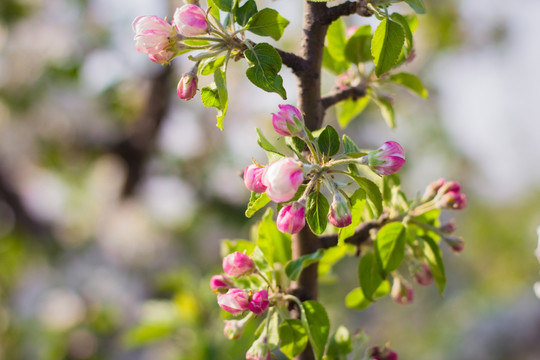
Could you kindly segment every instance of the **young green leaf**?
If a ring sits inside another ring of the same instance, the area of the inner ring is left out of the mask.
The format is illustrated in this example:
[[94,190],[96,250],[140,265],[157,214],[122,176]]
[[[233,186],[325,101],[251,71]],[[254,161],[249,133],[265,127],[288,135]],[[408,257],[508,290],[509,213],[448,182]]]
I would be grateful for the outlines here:
[[356,144],[348,135],[344,134],[342,138],[343,147],[346,154],[351,153],[358,153],[361,151],[360,150]]
[[266,139],[262,132],[259,128],[256,128],[257,136],[257,142],[260,147],[266,151],[270,162],[272,162],[281,158],[285,156],[277,150],[271,142]]
[[231,12],[233,8],[233,5],[234,1],[232,0],[212,0],[215,5],[221,10],[225,12]]
[[354,235],[356,227],[360,224],[362,213],[364,209],[366,202],[366,192],[362,189],[357,189],[352,195],[350,199],[351,211],[351,224],[338,230],[338,244],[343,244],[346,239]]
[[311,254],[305,255],[297,259],[291,261],[287,264],[285,268],[285,272],[289,279],[293,281],[297,280],[302,270],[308,266],[316,262],[322,258],[324,254],[324,250],[318,249],[317,251]]
[[246,74],[249,80],[255,85],[268,92],[275,92],[280,95],[283,99],[286,99],[286,92],[283,86],[283,79],[278,73],[280,70],[282,65],[281,58],[275,49],[270,45],[266,43],[259,43],[252,48],[245,51],[244,54],[250,66],[246,71]]
[[237,9],[235,13],[235,21],[241,26],[245,26],[254,14],[256,14],[258,10],[257,7],[256,2],[253,0],[248,0],[245,4]]
[[323,49],[323,53],[322,66],[331,73],[335,75],[339,75],[343,73],[349,68],[350,64],[347,62],[341,62],[333,58],[326,45]]
[[390,76],[390,80],[397,84],[401,85],[405,87],[424,98],[428,98],[428,93],[420,79],[418,79],[415,75],[403,72],[399,72],[401,73],[394,74]]
[[416,13],[421,14],[425,14],[426,12],[424,5],[422,1],[423,0],[404,0]]
[[318,268],[318,272],[319,278],[329,274],[331,271],[333,266],[340,260],[348,254],[350,249],[352,245],[350,246],[335,246],[325,250],[323,257],[319,261]]
[[370,180],[366,178],[358,176],[355,176],[354,179],[357,183],[366,193],[369,206],[372,210],[374,214],[374,216],[378,218],[381,214],[383,209],[382,208],[382,202],[383,202],[381,193],[377,185]]
[[281,16],[275,9],[265,8],[253,15],[248,22],[246,26],[247,30],[257,35],[264,36],[268,36],[272,37],[276,41],[280,39],[286,27],[289,23],[289,21]]
[[276,225],[272,218],[273,212],[271,208],[268,208],[259,225],[257,233],[256,245],[261,249],[266,259],[271,265],[275,262],[286,263],[292,258],[291,247],[291,235],[283,233],[278,230]]
[[294,151],[299,154],[301,154],[304,150],[306,146],[305,141],[300,138],[296,136],[288,136],[286,137],[285,138],[286,144]]
[[219,97],[217,89],[215,83],[213,83],[207,86],[206,86],[201,89],[201,100],[204,106],[209,107],[214,107],[219,108],[220,106]]
[[356,117],[361,114],[369,103],[371,97],[367,95],[356,100],[351,99],[347,99],[341,102],[336,105],[336,109],[338,122],[342,129],[346,128],[351,121]]
[[340,141],[339,136],[336,130],[332,126],[328,125],[320,134],[317,140],[319,148],[322,154],[323,154],[328,158],[334,155],[339,151],[340,145]]
[[308,195],[306,206],[306,220],[310,228],[314,234],[319,235],[323,233],[326,229],[328,220],[327,216],[329,211],[329,205],[328,201],[324,195],[318,191],[315,191]]
[[344,50],[346,42],[345,33],[345,24],[341,18],[333,22],[332,22],[328,28],[326,35],[326,47],[333,60],[339,62],[341,67],[345,70],[349,67],[349,65],[345,58]]
[[397,61],[404,43],[405,35],[402,26],[398,23],[386,18],[380,23],[375,32],[372,40],[371,49],[375,64],[375,72],[377,76],[380,76],[393,68]]
[[298,355],[304,350],[307,345],[308,341],[308,334],[306,329],[301,321],[297,319],[285,319],[279,327],[279,336],[281,340],[280,350],[288,357],[292,359]]
[[218,94],[220,103],[220,107],[218,108],[217,123],[217,127],[223,130],[223,121],[228,109],[228,94],[226,82],[225,73],[221,69],[217,68],[214,73],[214,80],[216,84]]
[[268,330],[266,335],[267,337],[267,341],[270,349],[273,350],[277,348],[279,344],[280,340],[279,329],[279,313],[278,311],[274,311],[274,312],[271,316],[269,323]]
[[326,343],[329,335],[330,323],[328,316],[325,309],[321,304],[314,300],[309,300],[302,303],[308,326],[308,334],[316,359],[321,360],[324,353]]
[[367,252],[361,257],[358,270],[360,285],[365,298],[371,301],[374,301],[373,295],[378,288],[384,280],[380,274],[379,268],[377,264],[377,260],[373,252]]
[[392,104],[389,100],[385,98],[380,97],[378,98],[373,98],[376,104],[379,108],[384,119],[388,126],[393,129],[396,125],[395,118],[395,114],[394,109]]
[[359,287],[350,291],[347,295],[345,299],[345,303],[347,307],[358,310],[363,310],[370,306],[372,302],[365,297],[363,292],[361,288]]
[[347,60],[355,64],[372,60],[371,48],[372,32],[370,25],[366,25],[358,28],[355,32],[347,41],[345,47],[345,55]]
[[216,4],[215,0],[207,0],[207,6],[210,10],[209,14],[213,16],[219,21],[220,17],[219,8]]
[[403,260],[405,250],[406,230],[402,223],[398,222],[393,222],[383,226],[377,234],[375,244],[375,253],[383,272],[384,276],[397,269]]
[[442,296],[444,292],[446,284],[446,280],[444,264],[442,260],[441,252],[439,247],[431,237],[428,236],[424,236],[420,238],[427,243],[427,246],[424,245],[423,248],[424,255],[429,266],[440,294]]
[[326,353],[327,360],[346,360],[346,355],[353,351],[351,340],[351,336],[347,328],[343,326],[339,326],[330,339]]
[[216,69],[221,67],[224,64],[226,56],[224,55],[213,59],[203,62],[200,67],[200,71],[201,75],[209,75],[215,72]]
[[252,192],[251,195],[249,203],[245,213],[245,216],[249,218],[253,216],[257,211],[261,209],[265,206],[270,202],[270,199],[266,193],[260,193]]
[[413,43],[413,36],[407,20],[405,17],[398,13],[394,13],[391,15],[391,19],[400,24],[404,32],[405,38],[404,44],[399,58],[398,63],[400,63],[408,58],[410,54],[413,49],[414,44]]

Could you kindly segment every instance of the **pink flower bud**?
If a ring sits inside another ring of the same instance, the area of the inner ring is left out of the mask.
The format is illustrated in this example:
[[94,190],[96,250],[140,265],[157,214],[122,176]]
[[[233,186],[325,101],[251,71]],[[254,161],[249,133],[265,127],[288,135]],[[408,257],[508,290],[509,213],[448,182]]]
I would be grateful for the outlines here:
[[305,207],[303,203],[295,202],[287,205],[280,209],[276,221],[277,226],[280,231],[285,233],[294,234],[300,231],[304,227],[306,222],[305,217]]
[[458,253],[462,252],[465,246],[464,240],[460,237],[448,235],[443,235],[443,239],[450,247],[454,252]]
[[275,130],[278,134],[286,136],[295,136],[303,133],[304,129],[304,122],[302,114],[299,109],[291,105],[278,105],[280,111],[276,114],[272,114],[272,123]]
[[380,175],[389,175],[395,173],[402,167],[405,162],[405,154],[403,148],[397,142],[391,141],[386,142],[376,150],[371,152],[367,155],[369,167]]
[[177,28],[179,33],[186,36],[194,36],[201,35],[207,33],[208,24],[206,18],[206,14],[204,10],[196,5],[192,4],[187,4],[179,8],[177,8],[174,15],[174,23]]
[[432,199],[436,196],[438,192],[441,188],[446,182],[445,178],[441,178],[439,179],[434,181],[429,184],[426,188],[423,196],[422,199],[423,202],[428,201]]
[[437,205],[441,208],[460,210],[465,208],[467,204],[467,199],[465,193],[455,192],[448,192],[442,196]]
[[442,195],[453,192],[458,193],[461,191],[461,187],[459,183],[454,181],[447,181],[441,186],[439,190]]
[[132,22],[132,27],[135,32],[135,46],[136,50],[142,53],[147,54],[152,61],[161,64],[167,64],[176,54],[175,47],[177,34],[175,28],[164,20],[156,16],[139,16]]
[[341,196],[335,195],[332,202],[328,216],[328,221],[336,227],[341,228],[350,225],[352,221],[351,213],[347,203]]
[[252,299],[248,305],[248,309],[257,315],[261,315],[265,312],[269,305],[268,294],[266,290],[262,290],[253,294]]
[[195,96],[197,89],[197,85],[198,79],[196,75],[192,72],[188,72],[183,75],[178,84],[177,89],[177,94],[179,98],[187,101],[191,99]]
[[391,291],[391,297],[396,303],[405,305],[413,302],[413,289],[405,281],[395,277]]
[[444,224],[439,227],[439,231],[446,234],[451,234],[455,232],[456,228],[455,223],[454,225],[453,221],[450,221]]
[[240,289],[232,288],[225,294],[219,294],[217,298],[218,305],[224,310],[234,315],[236,315],[248,310],[249,300],[249,295],[247,291]]
[[262,193],[266,191],[266,186],[262,182],[262,177],[265,170],[265,167],[260,167],[254,164],[252,164],[245,168],[243,177],[244,183],[247,189],[254,192],[258,193]]
[[213,275],[210,281],[210,286],[213,292],[219,293],[223,293],[227,291],[232,285],[232,283],[228,277],[223,275]]
[[370,352],[370,360],[398,360],[398,356],[397,353],[390,349],[385,346],[382,350],[378,347],[373,347]]
[[235,340],[240,338],[243,332],[248,319],[249,319],[249,315],[243,319],[239,320],[229,320],[225,321],[224,332],[225,337],[229,339],[230,340]]
[[271,352],[269,347],[267,343],[259,338],[252,345],[248,350],[246,354],[246,360],[270,360],[271,358]]
[[223,269],[226,274],[230,276],[240,276],[247,275],[253,272],[255,266],[253,261],[250,257],[243,253],[237,252],[227,255],[223,260]]
[[423,286],[429,286],[433,281],[433,276],[431,271],[428,265],[424,263],[421,263],[417,268],[414,274],[414,278],[418,284],[422,285]]
[[301,162],[297,161],[292,158],[286,157],[273,163],[268,166],[262,177],[262,183],[267,187],[266,192],[269,197],[275,202],[282,202],[287,201],[294,197],[298,189],[304,180],[303,165]]

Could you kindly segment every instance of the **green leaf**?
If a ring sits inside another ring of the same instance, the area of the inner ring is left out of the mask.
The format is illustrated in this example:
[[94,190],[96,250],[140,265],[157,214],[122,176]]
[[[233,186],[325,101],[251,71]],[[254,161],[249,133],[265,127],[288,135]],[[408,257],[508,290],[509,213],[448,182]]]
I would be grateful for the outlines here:
[[330,339],[326,353],[326,359],[331,360],[346,360],[346,355],[353,351],[350,333],[347,328],[343,326],[339,326],[338,328],[330,338]]
[[207,86],[206,86],[201,89],[201,100],[204,106],[209,107],[214,107],[219,108],[220,106],[219,97],[217,89],[215,83],[213,83]]
[[271,201],[267,194],[265,193],[261,193],[251,192],[251,195],[249,203],[245,213],[245,216],[249,218],[253,216],[257,211],[261,209],[265,206]]
[[312,300],[303,302],[303,307],[308,326],[308,334],[316,359],[321,359],[324,353],[325,347],[329,334],[330,324],[328,316],[325,309],[321,304],[314,300]]
[[421,239],[426,242],[429,246],[423,246],[424,255],[429,266],[437,286],[439,292],[442,297],[445,289],[446,284],[446,280],[444,264],[442,260],[441,252],[439,247],[432,238],[424,235]]
[[288,357],[292,359],[298,355],[304,350],[307,345],[308,341],[308,334],[306,329],[301,321],[297,319],[285,319],[279,327],[279,336],[281,340],[280,350]]
[[253,15],[246,25],[246,29],[251,32],[257,35],[264,36],[268,36],[272,37],[276,41],[280,39],[285,29],[289,23],[289,21],[281,16],[275,9],[265,8]]
[[329,205],[328,201],[324,195],[318,191],[315,191],[308,195],[306,206],[306,220],[310,228],[314,234],[318,235],[322,234],[325,230],[327,225],[328,220],[327,216],[329,211]]
[[382,195],[385,203],[390,204],[392,200],[393,194],[396,190],[393,190],[400,186],[400,180],[399,176],[395,173],[394,174],[388,175],[382,177]]
[[351,224],[338,230],[338,244],[343,244],[346,239],[354,235],[356,227],[360,224],[362,213],[364,209],[366,202],[366,192],[362,189],[357,189],[352,195],[350,199],[351,213]]
[[345,154],[352,153],[358,153],[361,151],[360,150],[356,144],[348,135],[344,134],[342,138],[343,147],[344,147]]
[[280,341],[279,328],[279,313],[278,311],[274,311],[269,321],[269,325],[267,334],[266,334],[269,347],[272,351],[278,347]]
[[270,162],[273,162],[280,159],[284,157],[284,155],[277,150],[272,143],[267,140],[260,129],[256,127],[257,136],[258,134],[257,142],[259,146],[267,152],[267,155]]
[[424,5],[422,1],[423,0],[404,0],[416,13],[421,14],[425,14],[426,12]]
[[[339,62],[345,62],[345,57],[344,50],[346,42],[345,33],[345,24],[341,18],[331,23],[327,30],[326,37],[326,47],[329,53],[333,59]],[[346,64],[346,65],[348,69],[348,64]]]
[[216,84],[218,94],[220,103],[220,107],[218,108],[217,123],[217,127],[223,130],[223,121],[228,109],[228,94],[225,76],[225,73],[218,68],[214,71],[214,80]]
[[413,36],[407,20],[405,17],[398,13],[394,13],[391,15],[391,19],[400,24],[404,32],[405,37],[404,44],[402,48],[398,62],[399,63],[406,60],[409,56],[414,47],[413,40]]
[[390,70],[397,63],[404,41],[404,32],[401,25],[389,19],[384,19],[377,28],[372,39],[371,50],[376,67],[375,68],[376,75],[380,76]]
[[388,99],[384,98],[374,98],[374,100],[376,104],[379,108],[384,119],[388,126],[393,129],[396,125],[395,120],[395,114],[394,109],[392,104]]
[[[347,295],[345,300],[346,306],[354,309],[361,310],[367,308],[373,302],[367,299],[366,299],[363,292],[361,288],[355,288]],[[387,295],[390,291],[390,283],[385,279],[378,287],[373,296],[374,299],[378,299],[383,297]]]
[[325,250],[323,257],[319,260],[318,269],[318,274],[320,278],[330,273],[334,264],[335,264],[345,256],[349,253],[349,246],[336,246]]
[[253,15],[257,13],[258,9],[257,8],[256,2],[253,0],[248,0],[245,4],[237,9],[235,13],[235,21],[241,26],[245,26]]
[[359,27],[351,37],[347,41],[345,47],[345,55],[347,60],[355,64],[372,60],[371,48],[372,32],[370,24],[365,26]]
[[355,176],[354,179],[357,183],[366,193],[369,207],[371,208],[373,212],[375,217],[378,218],[381,214],[383,209],[382,206],[382,196],[378,187],[376,184],[364,177]]
[[286,136],[285,139],[287,145],[294,151],[298,154],[302,153],[306,146],[305,142],[300,138],[296,136]]
[[123,340],[128,348],[132,348],[144,346],[164,339],[173,335],[179,324],[169,323],[150,323],[148,324],[143,324],[129,330],[125,335]]
[[398,222],[394,222],[384,225],[377,234],[375,244],[375,252],[381,266],[384,276],[397,269],[403,260],[405,250],[406,236],[406,230],[402,223]]
[[273,212],[271,208],[268,208],[258,228],[257,235],[256,244],[262,251],[269,264],[272,265],[276,262],[284,264],[288,262],[292,258],[291,247],[291,236],[288,234],[280,232],[272,218]]
[[401,85],[405,87],[419,95],[424,98],[428,98],[428,93],[420,79],[418,79],[415,75],[403,72],[399,72],[401,73],[394,74],[390,76],[390,80],[397,84]]
[[322,154],[328,158],[334,155],[339,151],[340,145],[340,141],[339,136],[336,130],[332,126],[328,125],[320,134],[317,140],[319,148]]
[[215,3],[215,0],[207,0],[207,6],[210,10],[210,14],[213,15],[219,22],[220,17],[219,8]]
[[224,55],[204,62],[200,68],[200,71],[201,75],[209,75],[215,72],[216,69],[219,68],[224,64],[226,56]]
[[351,99],[347,99],[337,104],[336,105],[336,109],[338,122],[341,128],[346,128],[351,121],[356,117],[361,114],[369,103],[371,97],[367,95],[356,100]]
[[212,0],[217,7],[221,10],[227,12],[231,12],[233,8],[233,5],[234,1],[232,0]]
[[254,251],[255,245],[252,241],[241,239],[233,240],[225,239],[221,241],[221,246],[220,255],[223,257],[227,256],[227,255],[237,251],[240,252],[244,252],[244,250],[247,254],[251,254]]
[[324,250],[318,249],[317,251],[311,254],[305,255],[297,259],[291,261],[287,264],[285,268],[285,272],[289,279],[293,281],[297,280],[302,270],[308,266],[318,261],[322,258],[324,254]]
[[377,260],[375,256],[372,252],[366,252],[361,258],[359,263],[359,267],[358,271],[359,275],[360,286],[365,297],[367,300],[374,301],[373,295],[384,279],[381,277],[379,269],[377,264]]
[[327,47],[324,47],[323,52],[322,66],[331,73],[335,75],[339,75],[343,73],[349,68],[350,64],[346,62],[340,62],[333,58],[329,51]]
[[275,49],[270,45],[266,43],[259,43],[254,47],[245,51],[244,54],[250,66],[246,71],[246,74],[249,80],[255,85],[268,92],[275,92],[280,95],[283,99],[286,99],[286,92],[282,85],[283,81],[282,77],[278,73],[280,70],[282,65],[281,58]]

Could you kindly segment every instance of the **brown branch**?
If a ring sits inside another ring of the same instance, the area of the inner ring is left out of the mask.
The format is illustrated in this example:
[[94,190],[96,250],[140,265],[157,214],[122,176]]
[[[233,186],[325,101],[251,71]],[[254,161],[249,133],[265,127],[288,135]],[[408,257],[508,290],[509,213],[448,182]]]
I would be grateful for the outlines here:
[[343,90],[339,90],[332,93],[321,98],[321,102],[322,106],[325,110],[341,101],[345,100],[350,98],[354,100],[366,96],[366,89],[364,85],[360,85],[355,87],[351,87]]
[[295,75],[299,76],[305,70],[307,66],[306,60],[295,54],[288,52],[282,50],[278,48],[275,48],[282,60],[282,63],[291,69]]
[[161,124],[166,114],[170,101],[168,82],[171,72],[172,66],[164,67],[154,76],[144,110],[130,134],[112,147],[111,151],[117,155],[124,161],[127,168],[127,178],[122,191],[122,196],[128,196],[132,195],[143,176],[144,167],[147,159],[153,148],[155,143],[155,139]]
[[325,19],[324,18],[325,23],[329,24],[343,16],[351,15],[356,13],[361,16],[368,17],[372,16],[373,12],[367,8],[367,0],[361,0],[359,1],[348,1],[338,5],[328,8]]
[[[358,246],[370,239],[370,231],[373,229],[377,229],[381,227],[389,221],[389,219],[385,217],[381,217],[380,219],[368,221],[363,223],[357,227],[355,233],[350,237],[345,240],[346,243],[352,244]],[[331,235],[325,235],[319,237],[321,248],[329,248],[338,245],[338,234],[333,234]]]

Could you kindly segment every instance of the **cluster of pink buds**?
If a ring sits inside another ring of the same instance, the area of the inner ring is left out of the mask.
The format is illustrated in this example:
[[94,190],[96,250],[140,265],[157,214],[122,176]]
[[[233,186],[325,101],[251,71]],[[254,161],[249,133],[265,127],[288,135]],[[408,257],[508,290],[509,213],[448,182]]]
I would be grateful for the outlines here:
[[398,360],[398,357],[397,353],[385,346],[385,347],[381,349],[378,347],[374,347],[369,351],[370,360]]
[[443,178],[441,178],[428,185],[422,198],[423,201],[435,201],[437,207],[443,209],[449,209],[460,210],[465,208],[467,204],[467,198],[465,194],[461,192],[461,188],[460,184],[454,181],[448,181]]
[[[234,315],[239,315],[249,310],[256,315],[262,315],[267,309],[269,305],[268,293],[265,289],[257,291],[247,290],[234,287],[234,280],[230,277],[238,277],[245,276],[256,273],[257,269],[253,261],[248,255],[239,252],[235,252],[226,256],[223,260],[223,270],[226,275],[214,275],[210,281],[210,286],[213,291],[218,293],[217,300],[219,306],[224,310]],[[236,323],[230,323],[229,328],[239,324]],[[233,333],[234,331],[230,329],[225,331]]]

